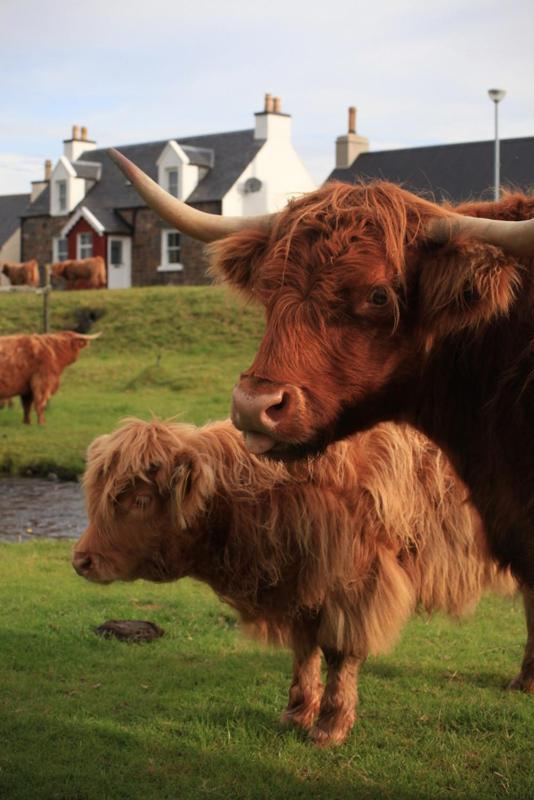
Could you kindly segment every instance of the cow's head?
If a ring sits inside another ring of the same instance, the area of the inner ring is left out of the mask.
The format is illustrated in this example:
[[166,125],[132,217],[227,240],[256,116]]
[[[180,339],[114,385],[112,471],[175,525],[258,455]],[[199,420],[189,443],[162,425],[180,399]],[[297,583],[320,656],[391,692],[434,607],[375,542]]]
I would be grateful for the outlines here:
[[115,433],[98,437],[88,449],[84,486],[89,525],[75,546],[72,561],[75,571],[89,580],[101,583],[142,578],[154,581],[176,580],[188,571],[195,538],[189,527],[203,506],[212,486],[212,475],[189,440],[194,429],[184,425],[169,426],[154,420],[149,423],[129,418]]
[[[344,429],[347,409],[351,409],[351,429],[393,416],[390,412],[400,392],[405,394],[417,366],[443,337],[457,331],[476,328],[509,309],[518,281],[518,264],[498,246],[518,255],[534,253],[534,222],[508,222],[462,217],[388,183],[356,186],[332,183],[293,202],[277,215],[248,220],[208,216],[205,226],[200,213],[172,198],[120,155],[115,158],[149,204],[169,222],[189,234],[213,243],[214,271],[235,288],[265,306],[267,323],[265,336],[253,364],[241,377],[234,392],[232,414],[235,424],[244,431],[250,450],[282,457],[304,455],[351,431]],[[365,422],[355,420],[355,408]]]
[[100,337],[101,332],[94,334],[82,334],[72,331],[65,331],[54,334],[57,342],[56,349],[56,353],[62,365],[66,366],[75,362],[77,359],[81,350],[89,345],[91,341]]

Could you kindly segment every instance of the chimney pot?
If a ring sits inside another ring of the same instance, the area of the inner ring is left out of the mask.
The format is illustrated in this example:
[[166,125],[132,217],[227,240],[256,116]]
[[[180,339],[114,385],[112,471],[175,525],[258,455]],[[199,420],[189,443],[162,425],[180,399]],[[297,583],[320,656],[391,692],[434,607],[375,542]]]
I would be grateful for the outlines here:
[[264,111],[267,113],[272,113],[273,109],[273,99],[271,94],[266,92],[265,96],[265,100]]
[[281,99],[278,97],[274,97],[273,100],[273,112],[276,113],[281,113]]
[[87,141],[88,135],[87,127],[86,126],[82,126],[81,129],[81,140],[83,141]]
[[50,181],[52,172],[52,162],[50,159],[46,159],[44,163],[44,180],[46,181]]
[[348,108],[348,133],[356,134],[356,107],[352,106]]
[[73,125],[72,128],[72,140],[78,140],[79,138],[79,129],[78,125]]

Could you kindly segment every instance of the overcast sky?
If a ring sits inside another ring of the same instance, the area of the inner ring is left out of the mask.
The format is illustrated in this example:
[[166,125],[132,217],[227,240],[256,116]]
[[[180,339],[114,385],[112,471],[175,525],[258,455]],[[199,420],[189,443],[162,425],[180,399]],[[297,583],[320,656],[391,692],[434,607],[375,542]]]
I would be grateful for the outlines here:
[[495,86],[508,91],[500,107],[501,137],[534,136],[534,0],[267,0],[89,0],[0,0],[0,101],[0,194],[29,191],[29,181],[42,177],[44,158],[58,159],[73,124],[85,125],[100,147],[253,127],[253,113],[262,109],[264,92],[282,97],[282,109],[294,116],[294,145],[317,182],[323,181],[334,165],[334,140],[346,130],[347,106],[358,106],[358,132],[369,137],[372,150],[493,138],[493,108],[486,89]]

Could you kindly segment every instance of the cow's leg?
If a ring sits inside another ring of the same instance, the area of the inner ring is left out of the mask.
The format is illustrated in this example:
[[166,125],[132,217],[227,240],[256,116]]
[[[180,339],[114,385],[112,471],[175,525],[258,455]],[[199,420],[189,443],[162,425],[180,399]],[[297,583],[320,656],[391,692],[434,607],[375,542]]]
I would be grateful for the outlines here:
[[282,716],[282,723],[291,724],[308,731],[312,726],[319,710],[323,689],[321,678],[321,652],[316,641],[317,624],[312,621],[294,627],[292,634],[292,643],[294,656],[293,669],[293,677],[289,692],[289,698],[287,707]]
[[39,424],[45,424],[45,419],[44,413],[49,399],[57,387],[58,382],[54,380],[54,376],[42,376],[36,373],[31,380],[31,387],[33,395],[33,402]]
[[527,628],[527,640],[520,672],[513,681],[509,684],[509,688],[534,694],[534,589],[529,589],[525,587],[522,591],[524,604]]
[[23,424],[31,424],[31,409],[33,400],[33,396],[31,392],[20,395],[21,402],[23,409]]
[[357,690],[357,683],[359,668],[364,659],[346,655],[334,649],[327,647],[323,648],[328,670],[327,684],[322,699],[318,718],[310,733],[311,739],[318,745],[323,747],[340,744],[347,738],[354,724],[356,718]]

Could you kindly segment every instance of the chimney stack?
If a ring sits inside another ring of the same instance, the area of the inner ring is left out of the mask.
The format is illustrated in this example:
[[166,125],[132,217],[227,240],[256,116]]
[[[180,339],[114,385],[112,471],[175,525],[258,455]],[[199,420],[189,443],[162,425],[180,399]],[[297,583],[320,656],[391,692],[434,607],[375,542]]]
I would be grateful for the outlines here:
[[273,113],[280,114],[281,112],[281,99],[278,97],[274,97],[273,100],[273,107],[272,109]]
[[73,125],[72,128],[72,140],[76,141],[79,140],[79,129],[78,125]]
[[50,181],[52,172],[52,162],[50,159],[46,159],[44,163],[44,180],[46,181]]
[[264,107],[262,111],[255,114],[256,122],[254,136],[255,140],[268,140],[273,139],[284,140],[289,143],[291,138],[292,116],[281,111],[281,101],[280,97],[274,97],[269,93],[265,93]]
[[266,113],[272,113],[273,109],[273,99],[271,94],[266,92],[265,96],[264,111]]
[[352,165],[359,155],[369,151],[369,140],[365,137],[356,134],[356,107],[352,106],[348,108],[348,134],[336,138],[336,168],[346,168]]
[[88,139],[88,133],[87,128],[86,126],[82,126],[81,129],[81,140],[83,141],[87,141]]

